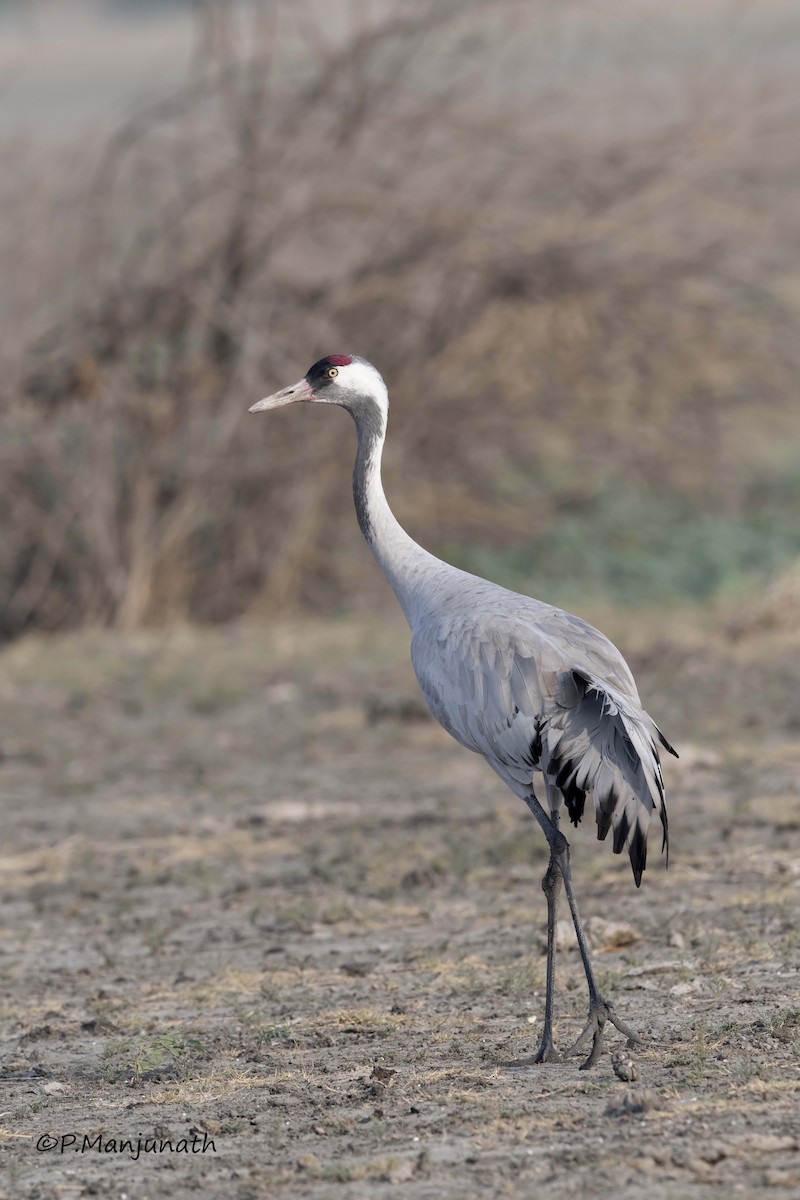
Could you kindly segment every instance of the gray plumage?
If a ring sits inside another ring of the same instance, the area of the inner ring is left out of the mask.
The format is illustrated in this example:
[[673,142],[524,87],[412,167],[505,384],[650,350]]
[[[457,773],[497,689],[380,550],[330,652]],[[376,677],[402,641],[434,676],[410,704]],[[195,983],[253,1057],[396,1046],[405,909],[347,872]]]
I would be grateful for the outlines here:
[[[331,356],[316,363],[301,381],[253,406],[254,412],[298,401],[336,404],[349,410],[357,426],[358,444],[353,480],[355,508],[362,532],[401,605],[412,633],[411,658],[420,687],[434,717],[459,743],[479,754],[535,815],[550,845],[550,863],[542,884],[548,904],[548,953],[544,1032],[533,1061],[556,1061],[552,1024],[556,908],[561,884],[565,886],[589,988],[589,1018],[575,1048],[593,1043],[585,1068],[598,1060],[605,1021],[609,1020],[634,1043],[636,1038],[597,989],[572,887],[568,844],[558,828],[562,808],[577,826],[590,797],[600,840],[611,832],[614,852],[627,849],[637,887],[646,864],[648,828],[653,811],[659,816],[665,850],[668,844],[668,824],[658,746],[674,752],[640,702],[634,679],[622,655],[603,634],[576,616],[447,565],[414,542],[394,518],[382,490],[380,465],[388,415],[388,393],[376,368],[356,356]],[[534,779],[542,776],[547,808],[535,796]]]
[[619,651],[599,631],[571,614],[450,568],[415,617],[411,655],[417,679],[433,715],[457,741],[481,755],[522,799],[530,789],[534,769],[545,775],[551,813],[565,805],[575,826],[583,816],[586,793],[592,796],[599,839],[612,830],[614,852],[628,849],[637,886],[645,867],[648,826],[654,809],[662,822],[664,847],[669,835],[662,777],[656,741],[669,748],[654,722],[642,708],[632,675]]

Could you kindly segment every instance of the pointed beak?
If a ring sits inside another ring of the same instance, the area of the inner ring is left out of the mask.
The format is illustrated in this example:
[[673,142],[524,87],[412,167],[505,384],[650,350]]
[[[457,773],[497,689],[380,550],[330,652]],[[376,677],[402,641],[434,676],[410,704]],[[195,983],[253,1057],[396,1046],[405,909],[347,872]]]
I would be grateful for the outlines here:
[[314,391],[305,379],[305,378],[259,401],[249,408],[249,412],[255,413],[287,405],[299,401],[314,400]]

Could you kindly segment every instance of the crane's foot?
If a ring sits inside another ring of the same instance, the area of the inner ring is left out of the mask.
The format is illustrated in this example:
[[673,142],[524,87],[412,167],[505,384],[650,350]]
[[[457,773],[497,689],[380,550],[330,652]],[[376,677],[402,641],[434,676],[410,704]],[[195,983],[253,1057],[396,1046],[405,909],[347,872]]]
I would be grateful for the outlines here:
[[535,1065],[545,1063],[550,1064],[563,1062],[562,1056],[555,1047],[551,1038],[543,1038],[534,1054],[520,1059],[515,1060],[513,1065],[518,1067]]
[[596,1064],[602,1049],[605,1023],[608,1021],[627,1038],[627,1045],[630,1050],[641,1043],[641,1039],[615,1012],[611,1003],[598,995],[590,999],[589,1017],[583,1031],[569,1052],[570,1056],[583,1052],[591,1039],[592,1045],[589,1055],[581,1065],[580,1070],[588,1070]]
[[545,1063],[549,1064],[563,1062],[562,1056],[555,1047],[550,1029],[546,1029],[543,1033],[538,1046],[534,1054],[514,1061],[514,1066],[527,1066]]
[[543,1038],[534,1054],[530,1058],[531,1063],[535,1064],[548,1063],[561,1063],[562,1057],[554,1045],[552,1038]]

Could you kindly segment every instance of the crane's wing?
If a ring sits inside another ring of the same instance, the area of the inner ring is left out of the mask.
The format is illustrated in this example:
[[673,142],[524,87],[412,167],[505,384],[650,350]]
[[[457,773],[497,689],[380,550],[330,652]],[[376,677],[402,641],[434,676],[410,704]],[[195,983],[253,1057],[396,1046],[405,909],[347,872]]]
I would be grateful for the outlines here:
[[674,753],[640,703],[633,679],[623,658],[607,639],[580,619],[539,604],[522,623],[517,614],[463,619],[456,625],[451,615],[414,635],[412,658],[420,685],[434,716],[456,739],[502,769],[504,775],[529,788],[534,768],[542,771],[564,799],[570,818],[577,825],[582,816],[587,792],[592,796],[600,840],[612,829],[615,854],[627,847],[637,887],[645,867],[647,830],[653,809],[659,814],[664,834],[662,849],[668,846],[668,827],[657,741]]

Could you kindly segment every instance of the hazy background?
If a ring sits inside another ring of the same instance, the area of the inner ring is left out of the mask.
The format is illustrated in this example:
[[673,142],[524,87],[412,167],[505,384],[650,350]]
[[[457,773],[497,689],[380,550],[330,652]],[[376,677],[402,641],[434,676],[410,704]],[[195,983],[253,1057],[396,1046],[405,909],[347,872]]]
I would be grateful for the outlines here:
[[303,408],[256,420],[246,413],[252,401],[298,377],[322,353],[355,351],[375,361],[390,385],[392,416],[385,468],[387,492],[399,517],[417,539],[456,563],[563,604],[697,605],[752,613],[766,585],[796,608],[800,533],[800,134],[800,8],[789,0],[606,1],[260,0],[197,3],[20,0],[0,4],[0,638],[91,623],[132,626],[184,619],[219,622],[244,614],[375,608],[386,599],[351,512],[352,427],[343,413]]

